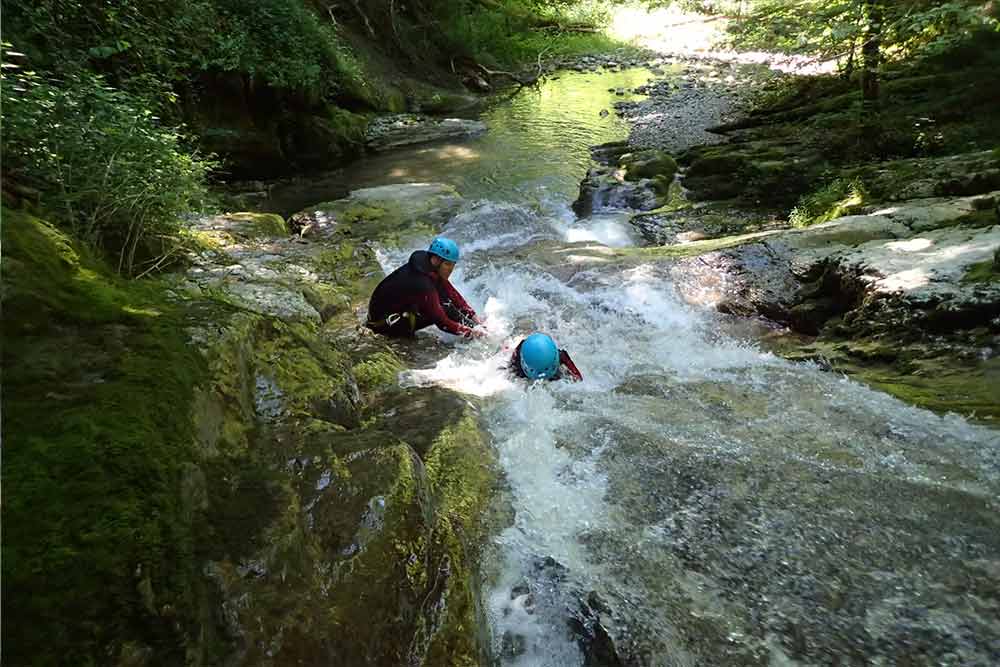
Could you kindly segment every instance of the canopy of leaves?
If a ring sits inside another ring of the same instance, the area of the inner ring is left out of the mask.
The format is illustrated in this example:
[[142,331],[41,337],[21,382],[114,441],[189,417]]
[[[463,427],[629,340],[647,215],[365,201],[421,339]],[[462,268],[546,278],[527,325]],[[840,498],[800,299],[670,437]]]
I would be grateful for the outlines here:
[[[734,42],[740,46],[775,51],[815,55],[824,58],[850,57],[859,48],[866,30],[865,13],[866,0],[756,0],[745,3],[750,11],[734,27]],[[983,2],[971,0],[944,1],[938,0],[895,0],[879,2],[884,18],[881,28],[881,39],[884,52],[891,58],[908,58],[942,52],[952,48],[966,40],[977,31],[996,28],[997,22]]]
[[280,88],[313,88],[325,92],[336,87],[345,49],[330,19],[324,20],[300,0],[256,0],[250,4],[236,0],[126,0],[114,3],[96,3],[83,0],[12,0],[5,4],[4,39],[27,53],[35,65],[50,70],[92,69],[110,76],[112,81],[136,91],[166,87],[208,68],[245,73]]

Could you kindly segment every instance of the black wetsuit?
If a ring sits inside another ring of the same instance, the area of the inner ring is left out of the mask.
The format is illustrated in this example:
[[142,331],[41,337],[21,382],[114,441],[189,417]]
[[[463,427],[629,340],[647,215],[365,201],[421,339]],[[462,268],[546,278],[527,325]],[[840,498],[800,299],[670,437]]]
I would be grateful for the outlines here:
[[[581,374],[568,354],[565,350],[559,349],[560,367],[556,375],[548,379],[553,380],[561,379],[564,368],[573,381],[580,381],[583,379]],[[522,340],[515,349],[508,366],[509,370],[517,377],[527,379],[527,375],[525,374],[521,365],[521,352],[524,341]]]
[[458,335],[470,336],[472,327],[480,321],[475,312],[453,286],[436,272],[430,262],[431,255],[426,251],[417,251],[411,254],[408,262],[384,278],[375,289],[370,300],[367,326],[377,333],[390,336],[413,336],[416,331],[433,324],[445,331]]

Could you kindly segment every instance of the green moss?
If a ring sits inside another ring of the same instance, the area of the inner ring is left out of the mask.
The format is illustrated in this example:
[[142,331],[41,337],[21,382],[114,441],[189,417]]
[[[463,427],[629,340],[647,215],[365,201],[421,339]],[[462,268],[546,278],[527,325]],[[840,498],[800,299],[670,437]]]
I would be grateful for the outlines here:
[[927,359],[913,363],[914,372],[907,374],[888,373],[883,369],[865,369],[858,375],[861,379],[875,387],[911,404],[941,413],[953,412],[976,420],[995,424],[1000,418],[1000,405],[996,398],[996,388],[1000,379],[1000,360],[994,359],[973,367],[965,368],[951,360]]
[[288,227],[285,221],[280,215],[269,213],[240,212],[228,214],[227,217],[244,223],[234,230],[243,237],[252,239],[282,237],[289,235]]
[[382,244],[392,246],[420,236],[429,237],[456,211],[463,200],[453,187],[439,184],[417,184],[411,186],[387,187],[375,193],[356,194],[349,198],[320,204],[310,209],[324,212],[343,222],[349,223],[338,230],[338,240],[344,241],[350,238],[379,239]]
[[1000,266],[996,260],[988,260],[971,265],[967,270],[962,279],[962,283],[969,284],[974,284],[993,283],[1000,282]]
[[740,154],[728,154],[720,152],[709,153],[702,157],[693,161],[687,172],[687,176],[692,178],[699,177],[737,174],[747,167],[749,163],[746,157]]
[[282,406],[286,414],[292,416],[317,416],[342,425],[352,425],[357,422],[356,397],[352,389],[354,383],[346,355],[320,339],[316,329],[312,324],[269,322],[266,336],[258,341],[255,351],[258,372],[272,378],[282,392]]
[[[343,308],[346,302],[358,302],[368,299],[377,281],[381,279],[381,270],[373,251],[368,245],[355,243],[356,235],[342,230],[336,240],[316,256],[316,267],[323,275],[326,282],[333,285],[325,294],[333,301],[329,305],[335,309],[318,310],[322,315],[326,312],[332,314],[351,314]],[[320,286],[319,297],[326,291]],[[307,290],[306,299],[311,298]]]
[[322,321],[326,322],[350,306],[350,297],[342,290],[324,283],[318,283],[303,287],[302,292],[305,299],[320,315]]
[[354,365],[352,371],[358,383],[358,387],[363,396],[380,388],[395,383],[397,376],[405,368],[402,362],[392,351],[384,351],[372,354],[360,362]]
[[993,210],[976,211],[960,217],[941,225],[943,227],[956,226],[960,226],[976,228],[986,228],[991,227],[1000,223],[997,213]]
[[661,150],[655,149],[622,155],[618,163],[626,169],[626,180],[638,180],[643,178],[660,179],[667,188],[672,181],[678,169],[676,161],[668,154]]
[[361,221],[376,221],[385,216],[386,212],[383,208],[356,203],[348,206],[340,212],[341,218],[346,222],[354,223]]
[[196,575],[190,527],[185,524],[179,494],[182,461],[190,457],[194,439],[190,419],[194,388],[206,377],[205,361],[178,333],[185,327],[185,310],[163,299],[156,283],[123,283],[52,226],[25,213],[3,210],[4,283],[3,305],[4,371],[4,519],[3,574],[7,604],[19,611],[5,619],[5,634],[18,640],[5,645],[6,660],[22,664],[106,664],[109,644],[128,638],[146,645],[162,645],[163,660],[182,660],[181,644],[172,627],[149,614],[150,606],[190,611],[192,580]]
[[718,250],[734,247],[745,244],[760,241],[776,232],[756,232],[752,233],[697,241],[687,243],[664,246],[615,249],[615,253],[620,256],[629,257],[677,258],[695,256]]
[[333,131],[342,138],[345,143],[363,145],[368,124],[368,117],[332,105],[327,108],[327,118]]
[[480,664],[476,637],[478,588],[479,573],[469,568],[478,561],[474,556],[490,528],[485,521],[497,476],[495,456],[483,438],[474,419],[468,415],[442,432],[431,448],[425,460],[425,467],[430,496],[436,507],[437,520],[434,533],[454,570],[448,583],[447,604],[443,613],[436,618],[426,618],[425,635],[434,629],[427,648],[428,664]]
[[802,197],[789,216],[789,222],[796,227],[805,227],[829,221],[843,216],[857,214],[870,199],[864,184],[858,179],[849,179],[838,178],[810,194]]
[[[462,398],[444,390],[399,390],[394,379],[404,365],[388,346],[356,336],[353,314],[345,307],[324,324],[290,323],[229,306],[208,290],[167,301],[168,282],[121,283],[55,229],[19,212],[4,212],[4,342],[12,361],[5,365],[5,540],[3,558],[6,593],[22,613],[7,625],[22,643],[8,652],[18,662],[99,664],[133,659],[152,647],[158,660],[214,665],[230,659],[238,635],[248,664],[272,660],[284,664],[478,664],[476,568],[496,473],[494,456]],[[372,228],[405,235],[414,219],[405,201],[384,207],[357,202],[364,212],[331,238],[313,266],[324,282],[302,287],[314,306],[357,296],[380,272],[362,230]],[[359,429],[361,408],[369,419]]]

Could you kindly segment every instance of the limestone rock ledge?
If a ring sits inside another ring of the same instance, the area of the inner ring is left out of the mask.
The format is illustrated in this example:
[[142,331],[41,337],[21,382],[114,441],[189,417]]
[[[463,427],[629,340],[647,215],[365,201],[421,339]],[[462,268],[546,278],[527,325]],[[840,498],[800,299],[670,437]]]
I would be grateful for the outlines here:
[[671,271],[678,288],[689,301],[712,306],[725,313],[763,316],[809,338],[795,343],[796,352],[778,347],[787,357],[815,359],[834,368],[873,377],[874,384],[918,404],[945,411],[954,410],[986,419],[1000,418],[1000,404],[994,390],[1000,380],[1000,223],[996,209],[1000,191],[975,196],[923,198],[867,207],[865,212],[798,230],[767,231],[736,238],[702,241],[650,251],[654,253],[697,255],[679,261]]

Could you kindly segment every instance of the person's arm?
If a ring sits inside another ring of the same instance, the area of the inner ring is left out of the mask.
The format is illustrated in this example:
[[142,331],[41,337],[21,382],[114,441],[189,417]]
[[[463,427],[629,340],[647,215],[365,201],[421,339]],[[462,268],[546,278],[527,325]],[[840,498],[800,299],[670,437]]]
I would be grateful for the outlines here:
[[441,306],[440,299],[436,291],[428,291],[422,295],[418,302],[420,312],[433,322],[440,329],[453,334],[467,337],[471,337],[475,334],[472,329],[450,319]]
[[438,278],[438,284],[455,307],[473,321],[478,324],[482,324],[482,320],[478,316],[474,309],[470,306],[458,291],[450,283],[450,281]]
[[583,379],[582,375],[566,351],[561,349],[560,352],[560,364],[566,367],[568,372],[573,380],[574,381],[582,381]]

